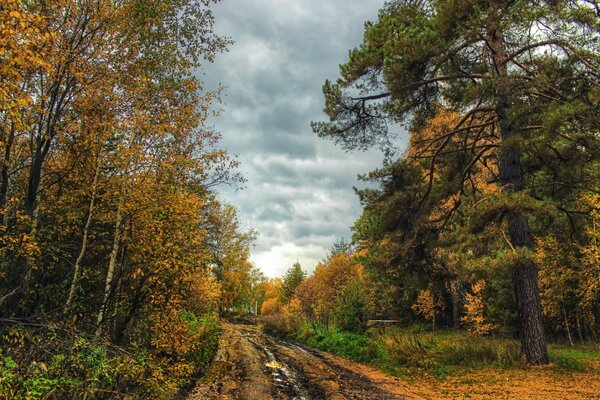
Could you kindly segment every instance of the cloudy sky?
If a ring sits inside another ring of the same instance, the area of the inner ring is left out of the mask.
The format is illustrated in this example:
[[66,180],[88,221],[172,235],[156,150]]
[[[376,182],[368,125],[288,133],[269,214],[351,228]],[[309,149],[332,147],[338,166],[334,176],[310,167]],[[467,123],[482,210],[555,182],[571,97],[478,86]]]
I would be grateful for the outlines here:
[[231,37],[236,42],[226,54],[221,55],[207,70],[204,79],[210,88],[220,82],[227,87],[224,113],[212,122],[223,135],[223,145],[232,153],[239,155],[242,173],[247,180],[246,189],[236,192],[222,189],[223,198],[238,208],[240,217],[246,226],[254,228],[259,234],[252,256],[254,263],[270,277],[279,276],[298,259],[305,270],[312,271],[338,237],[350,238],[349,228],[360,214],[360,205],[351,187],[358,185],[356,175],[372,170],[381,164],[382,155],[376,151],[348,153],[319,138],[311,130],[309,122],[324,119],[321,87],[325,79],[337,79],[338,65],[346,61],[349,49],[361,44],[363,21],[374,20],[385,0],[225,0],[214,7],[217,32]]

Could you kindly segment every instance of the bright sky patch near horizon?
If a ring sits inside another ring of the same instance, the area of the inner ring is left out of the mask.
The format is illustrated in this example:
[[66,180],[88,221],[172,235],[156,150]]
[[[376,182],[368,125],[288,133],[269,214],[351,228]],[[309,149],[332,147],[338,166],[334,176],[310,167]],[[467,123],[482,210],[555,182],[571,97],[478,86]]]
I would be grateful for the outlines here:
[[347,61],[348,51],[361,43],[364,21],[375,19],[385,0],[225,0],[213,6],[217,33],[230,37],[235,41],[227,53],[219,55],[214,64],[207,66],[205,79],[209,90],[220,83],[226,86],[224,112],[212,122],[223,137],[223,145],[230,153],[239,155],[240,171],[247,180],[246,189],[239,191],[221,189],[224,199],[238,208],[240,220],[259,233],[251,259],[268,277],[281,276],[294,262],[299,261],[305,271],[311,272],[339,237],[351,238],[350,227],[360,214],[361,208],[352,186],[360,186],[356,176],[381,166],[383,155],[377,151],[347,153],[315,135],[310,128],[310,121],[324,120],[322,86],[326,79],[336,80],[339,75],[338,65]]

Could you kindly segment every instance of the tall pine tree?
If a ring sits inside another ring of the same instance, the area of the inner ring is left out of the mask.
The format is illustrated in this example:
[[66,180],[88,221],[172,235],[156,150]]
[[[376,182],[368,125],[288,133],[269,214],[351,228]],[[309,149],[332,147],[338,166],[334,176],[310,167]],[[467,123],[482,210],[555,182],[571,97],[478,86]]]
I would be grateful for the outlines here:
[[[425,199],[430,196],[437,162],[462,137],[463,151],[471,157],[459,174],[465,185],[471,168],[486,157],[495,157],[502,194],[496,212],[506,229],[506,246],[516,254],[509,265],[517,302],[522,349],[530,364],[548,363],[539,296],[537,269],[530,252],[533,245],[530,225],[532,213],[531,181],[527,167],[530,160],[528,152],[536,138],[557,138],[577,144],[580,154],[591,151],[589,141],[582,140],[571,132],[597,139],[598,77],[600,70],[598,3],[594,1],[434,0],[396,0],[385,4],[376,23],[366,23],[363,44],[350,52],[350,60],[341,67],[341,79],[324,84],[326,109],[330,122],[313,123],[313,128],[319,136],[331,139],[346,149],[363,149],[374,145],[388,147],[395,137],[389,127],[397,123],[409,125],[417,133],[441,107],[458,112],[461,117],[452,127],[426,139],[429,183],[421,196]],[[552,154],[559,159],[564,156],[558,152],[545,152],[546,157]],[[488,140],[481,142],[479,132],[488,135]]]

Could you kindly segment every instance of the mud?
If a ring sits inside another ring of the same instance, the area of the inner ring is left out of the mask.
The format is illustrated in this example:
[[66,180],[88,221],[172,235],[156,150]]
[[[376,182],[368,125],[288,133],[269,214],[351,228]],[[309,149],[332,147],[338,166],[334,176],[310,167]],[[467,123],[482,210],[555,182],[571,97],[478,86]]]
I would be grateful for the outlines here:
[[410,388],[397,379],[367,366],[355,363],[322,353],[305,349],[290,343],[278,340],[265,334],[257,326],[224,323],[218,352],[214,362],[205,377],[200,380],[187,399],[192,400],[232,399],[241,400],[313,400],[330,399],[334,400],[357,399],[381,400],[394,399],[420,399],[428,397],[411,393]]

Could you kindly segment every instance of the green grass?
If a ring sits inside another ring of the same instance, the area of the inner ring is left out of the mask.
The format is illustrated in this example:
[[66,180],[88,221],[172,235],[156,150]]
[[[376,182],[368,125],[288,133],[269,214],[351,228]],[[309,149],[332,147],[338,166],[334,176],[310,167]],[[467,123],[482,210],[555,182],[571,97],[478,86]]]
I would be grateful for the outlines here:
[[[419,329],[405,329],[391,328],[384,331],[372,331],[362,334],[344,332],[332,327],[328,328],[305,323],[291,335],[291,338],[308,346],[332,353],[355,361],[368,363],[397,376],[407,376],[417,372],[423,372],[442,378],[453,375],[458,375],[466,371],[483,368],[512,369],[523,367],[519,344],[517,340],[472,335],[464,332],[449,330],[442,330],[434,332],[425,332]],[[569,371],[574,372],[589,371],[593,364],[589,361],[600,361],[600,346],[577,346],[573,348],[552,344],[549,348],[550,359],[557,372]]]
[[563,345],[549,345],[549,355],[550,359],[555,365],[555,369],[559,371],[573,371],[578,372],[598,369],[596,365],[600,363],[600,347],[597,345],[580,345],[573,347],[566,347]]
[[329,329],[322,327],[315,329],[305,326],[302,330],[298,332],[296,338],[311,347],[336,354],[353,360],[359,362],[376,363],[386,356],[382,347],[377,344],[373,339],[365,335],[341,331],[334,329]]

